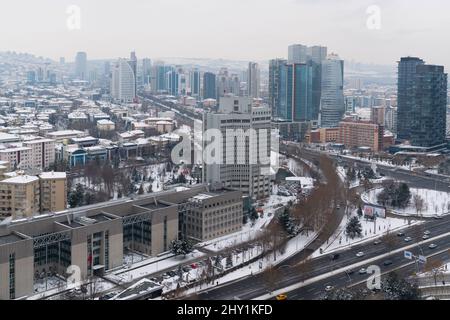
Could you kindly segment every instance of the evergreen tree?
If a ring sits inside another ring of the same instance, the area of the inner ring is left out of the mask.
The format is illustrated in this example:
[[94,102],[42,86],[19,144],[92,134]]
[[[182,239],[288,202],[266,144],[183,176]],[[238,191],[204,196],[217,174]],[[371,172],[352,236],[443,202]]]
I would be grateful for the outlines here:
[[346,231],[347,235],[352,239],[359,237],[362,235],[362,227],[358,217],[352,217],[348,223],[347,222]]
[[382,284],[382,290],[384,293],[386,300],[421,300],[421,294],[420,290],[416,284],[412,284],[406,280],[399,277],[397,273],[394,272],[389,274],[385,281]]
[[177,255],[181,255],[185,256],[189,253],[193,251],[193,246],[191,242],[187,240],[173,240],[170,245],[170,249],[173,254]]
[[144,186],[142,182],[139,188],[138,193],[140,195],[144,194]]
[[360,218],[363,216],[363,212],[360,204],[358,207],[357,213]]
[[250,211],[250,218],[253,223],[259,218],[259,216],[256,210],[256,208],[252,207],[252,209]]

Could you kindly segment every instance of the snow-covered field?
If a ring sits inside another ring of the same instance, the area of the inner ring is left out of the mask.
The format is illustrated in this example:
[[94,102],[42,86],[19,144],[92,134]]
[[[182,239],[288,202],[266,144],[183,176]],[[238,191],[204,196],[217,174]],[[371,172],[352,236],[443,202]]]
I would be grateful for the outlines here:
[[[409,221],[405,218],[396,218],[388,217],[385,219],[379,218],[374,221],[368,220],[364,218],[360,218],[362,229],[362,237],[352,239],[346,235],[345,230],[347,224],[351,217],[356,215],[356,211],[349,217],[345,215],[338,228],[329,240],[322,246],[323,254],[327,254],[334,251],[353,245],[359,244],[367,241],[371,241],[386,234],[387,231],[395,231],[420,222],[414,221],[413,220]],[[313,257],[321,256],[320,249],[313,253]]]
[[[439,191],[424,189],[411,188],[410,191],[412,196],[409,205],[405,208],[395,208],[394,213],[400,215],[411,216],[432,217],[436,216],[449,214],[450,210],[450,193]],[[373,204],[378,204],[377,199],[378,194],[382,191],[382,188],[377,188],[368,191],[362,195],[363,201]],[[424,205],[421,211],[419,211],[415,208],[413,199],[415,195],[419,195],[424,201]]]

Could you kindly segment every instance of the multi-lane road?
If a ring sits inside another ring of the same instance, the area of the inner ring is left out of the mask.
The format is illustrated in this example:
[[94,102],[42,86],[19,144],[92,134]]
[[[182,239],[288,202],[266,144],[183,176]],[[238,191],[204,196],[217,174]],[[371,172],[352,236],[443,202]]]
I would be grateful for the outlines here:
[[[450,232],[450,217],[445,217],[441,219],[431,219],[424,222],[421,226],[422,230],[429,230],[433,237],[425,244],[421,245],[421,237],[417,239],[413,226],[405,229],[406,237],[413,237],[413,242],[405,242],[403,237],[398,237],[394,244],[387,245],[383,243],[375,245],[370,241],[338,251],[340,257],[336,260],[331,260],[329,253],[313,259],[308,263],[310,272],[300,271],[296,265],[313,252],[305,251],[297,254],[283,262],[279,269],[283,277],[276,287],[281,292],[286,288],[305,283],[305,285],[287,292],[290,299],[317,299],[323,295],[326,286],[341,287],[351,285],[367,278],[368,274],[359,274],[359,269],[371,265],[379,265],[383,272],[396,270],[405,276],[411,275],[411,268],[415,268],[414,263],[407,265],[408,261],[403,258],[403,248],[418,244],[412,250],[414,254],[422,254],[427,255],[444,250],[440,257],[444,260],[449,259],[448,252],[450,248],[450,236],[438,239],[433,238]],[[262,298],[268,293],[266,281],[262,275],[255,275],[199,294],[199,299],[215,299],[219,300],[236,299],[249,299]],[[449,191],[449,183],[439,176],[429,176],[422,173],[417,173],[378,165],[378,172],[399,181],[406,181],[410,186],[415,187]],[[341,163],[359,162],[361,166],[371,166],[367,162],[341,158]],[[357,263],[363,265],[350,275],[344,271]],[[435,249],[429,249],[428,244],[432,242],[439,246]],[[364,257],[356,257],[356,252],[364,251]],[[317,153],[308,151],[308,157],[317,156]],[[385,260],[391,260],[392,264],[384,266]],[[308,284],[308,280],[318,279],[312,283]],[[335,274],[340,268],[345,270]],[[375,260],[368,263],[364,262],[368,260]]]

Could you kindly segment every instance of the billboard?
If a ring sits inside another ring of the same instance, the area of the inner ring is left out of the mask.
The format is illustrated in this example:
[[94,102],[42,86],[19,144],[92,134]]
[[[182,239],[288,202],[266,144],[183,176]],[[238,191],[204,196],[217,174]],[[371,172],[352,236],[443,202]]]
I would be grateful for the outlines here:
[[378,207],[370,205],[365,205],[364,208],[364,216],[370,218],[385,218],[386,216],[385,208],[381,207]]

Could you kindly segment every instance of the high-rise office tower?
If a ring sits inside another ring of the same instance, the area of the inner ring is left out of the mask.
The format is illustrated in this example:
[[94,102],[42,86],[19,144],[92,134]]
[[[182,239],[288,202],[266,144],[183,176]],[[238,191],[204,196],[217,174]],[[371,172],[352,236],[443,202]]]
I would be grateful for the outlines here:
[[132,102],[136,99],[135,75],[132,67],[128,61],[124,59],[119,59],[113,66],[112,72],[111,91],[111,95],[114,100],[121,102]]
[[200,82],[201,84],[200,77],[200,72],[198,69],[194,69],[189,72],[189,82],[190,92],[192,96],[196,97],[200,97]]
[[422,59],[411,57],[403,57],[398,65],[398,118],[397,116],[398,122],[397,127],[398,139],[405,140],[410,139],[412,121],[410,111],[416,108],[416,91],[414,87],[415,83],[415,79],[416,67],[425,63]]
[[254,199],[260,199],[268,197],[271,191],[271,185],[273,177],[270,173],[271,124],[271,110],[266,106],[252,107],[252,97],[243,97],[227,96],[221,98],[218,111],[214,113],[205,113],[203,119],[203,130],[216,129],[221,131],[220,143],[215,155],[217,162],[210,159],[205,147],[210,147],[208,139],[204,137],[203,180],[207,183],[222,183],[224,187],[240,190]]
[[80,80],[87,80],[88,76],[87,67],[87,54],[84,52],[79,52],[76,54],[75,65],[75,74],[77,79]]
[[294,63],[298,64],[302,63],[306,63],[308,59],[308,47],[304,45],[298,44],[293,44],[288,47],[288,63],[290,64],[294,64]]
[[167,84],[166,87],[168,91],[169,94],[174,96],[178,95],[179,85],[179,74],[175,69],[171,69],[173,70],[168,71],[166,75]]
[[152,64],[151,59],[145,58],[142,61],[142,81],[143,85],[149,85],[151,80],[151,76]]
[[216,86],[216,75],[213,73],[209,72],[205,72],[203,76],[203,99],[217,99]]
[[272,111],[272,116],[275,118],[281,118],[280,109],[281,96],[286,94],[286,84],[281,82],[286,81],[286,68],[283,67],[287,64],[287,60],[281,59],[273,59],[269,61],[269,105]]
[[400,60],[398,67],[398,104],[397,131],[399,139],[410,141],[411,145],[430,148],[431,147],[437,147],[445,143],[446,129],[447,85],[447,75],[444,71],[444,66],[426,65],[422,59],[411,57],[405,57]]
[[307,54],[310,60],[311,60],[316,63],[320,64],[321,62],[327,58],[327,47],[319,46],[313,46],[307,48]]
[[130,53],[130,58],[129,63],[132,69],[134,74],[135,90],[135,96],[137,96],[137,58],[135,53],[134,51]]
[[259,98],[260,94],[260,72],[258,64],[253,62],[250,62],[248,66],[247,75],[247,86],[248,96],[254,98]]
[[269,93],[273,116],[282,120],[297,122],[305,122],[313,120],[313,96],[312,92],[313,86],[313,70],[311,65],[305,64],[291,64],[287,63],[283,60],[272,60],[269,73],[271,75],[269,81],[270,93]]
[[345,104],[343,91],[344,67],[344,61],[339,59],[338,55],[329,55],[327,59],[322,62],[322,72],[320,114],[320,123],[321,127],[338,127],[339,123],[342,119],[345,112]]

